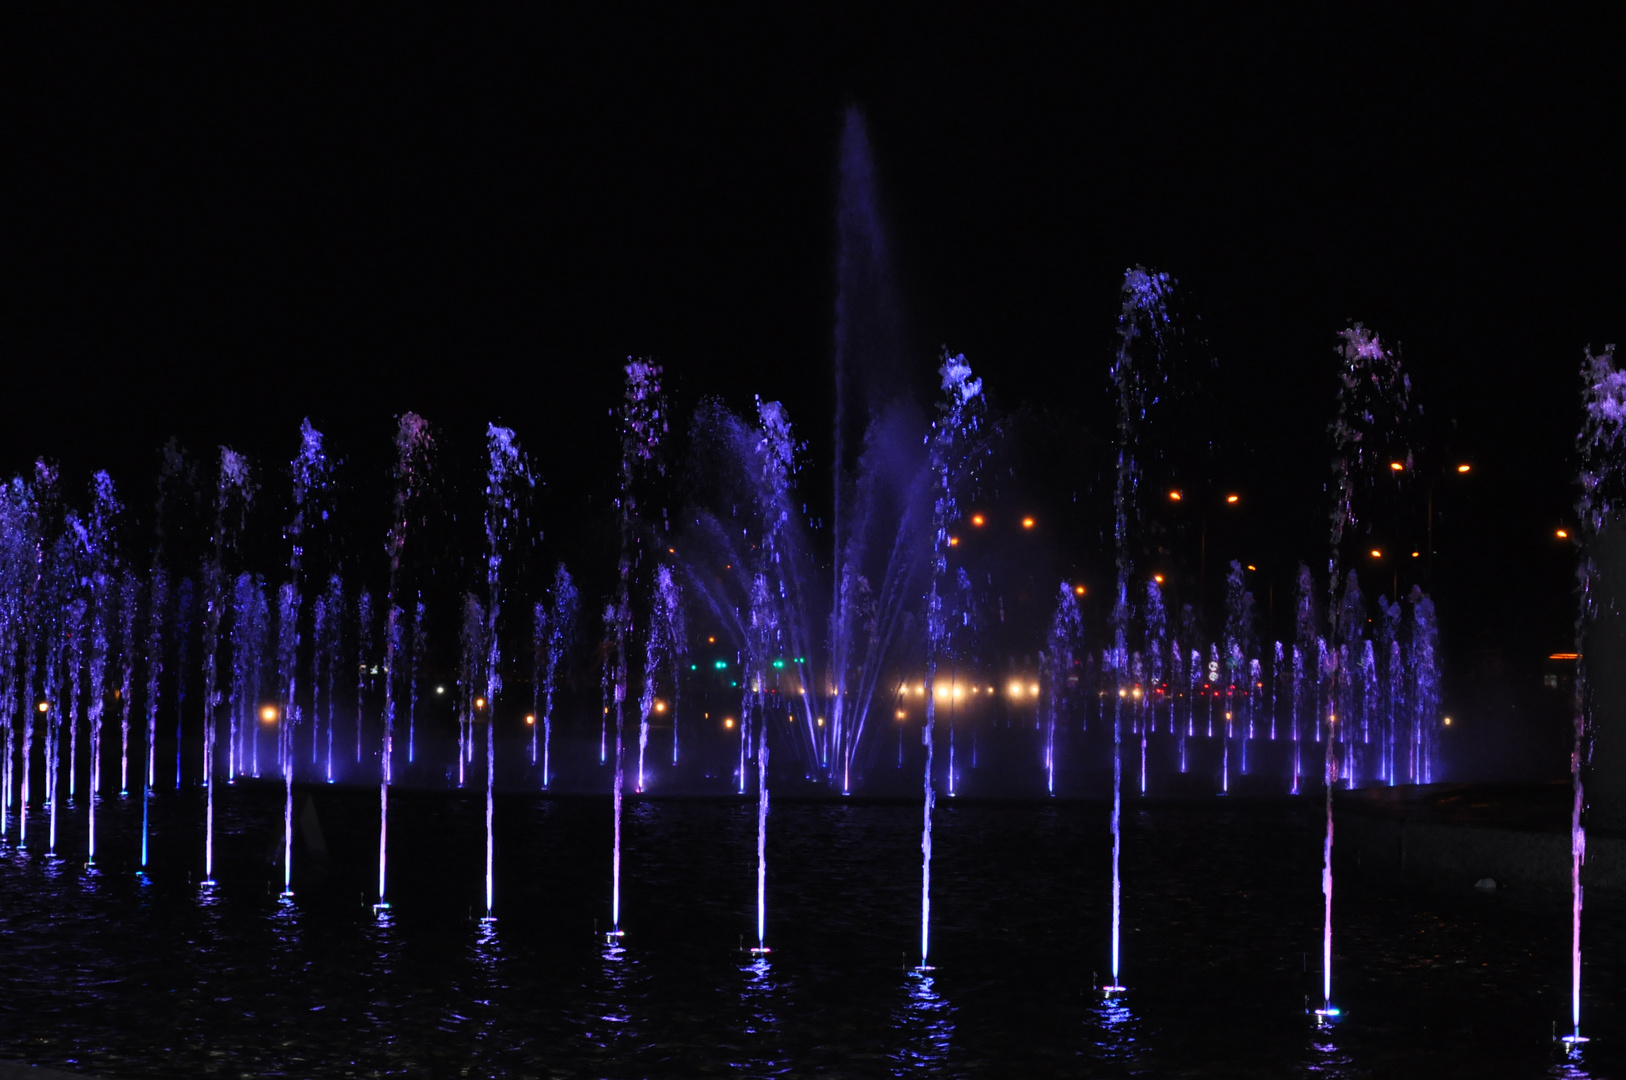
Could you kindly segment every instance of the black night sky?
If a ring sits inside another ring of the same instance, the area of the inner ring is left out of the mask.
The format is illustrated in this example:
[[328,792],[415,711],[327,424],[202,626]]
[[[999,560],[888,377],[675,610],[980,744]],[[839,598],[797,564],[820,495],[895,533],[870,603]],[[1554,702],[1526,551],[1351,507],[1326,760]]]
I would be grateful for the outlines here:
[[[923,401],[940,347],[966,353],[1016,430],[1045,433],[1019,447],[1011,497],[1039,514],[1061,564],[1084,578],[1109,574],[1108,373],[1121,274],[1140,263],[1177,277],[1182,344],[1194,361],[1213,361],[1201,440],[1213,444],[1188,482],[1214,505],[1205,579],[1212,595],[1231,557],[1260,565],[1259,590],[1286,591],[1298,560],[1325,560],[1327,447],[1336,331],[1362,320],[1400,350],[1425,413],[1416,461],[1436,482],[1433,567],[1369,568],[1375,591],[1421,582],[1439,598],[1450,704],[1480,680],[1535,701],[1542,657],[1572,641],[1572,551],[1553,535],[1571,513],[1581,351],[1623,338],[1620,72],[1611,33],[1552,14],[1234,16],[1023,7],[968,11],[860,5],[562,8],[540,5],[460,14],[123,11],[102,5],[6,16],[0,247],[1,467],[9,476],[43,455],[61,460],[70,492],[96,467],[111,468],[137,510],[169,435],[198,452],[226,442],[275,471],[308,414],[364,491],[383,484],[393,416],[413,408],[471,448],[490,419],[515,426],[546,484],[537,519],[560,554],[591,563],[616,473],[612,408],[627,355],[663,363],[680,417],[711,393],[742,409],[755,394],[784,401],[810,445],[803,480],[815,505],[828,500],[836,144],[846,106],[866,114]],[[1392,554],[1425,544],[1416,512],[1373,539]],[[1228,518],[1217,500],[1226,490],[1245,496]]]

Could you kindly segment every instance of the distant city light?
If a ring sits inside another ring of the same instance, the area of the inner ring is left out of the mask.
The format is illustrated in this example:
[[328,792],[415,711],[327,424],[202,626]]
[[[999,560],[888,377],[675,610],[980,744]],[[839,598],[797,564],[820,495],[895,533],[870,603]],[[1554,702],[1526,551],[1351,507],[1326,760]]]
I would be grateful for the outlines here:
[[732,729],[734,725],[734,720],[731,718],[725,718],[724,723],[725,729]]
[[1239,502],[1239,496],[1235,494],[1228,494],[1225,501],[1229,504],[1235,504]]
[[1560,539],[1566,539],[1568,536],[1567,530],[1561,528],[1556,530],[1556,537]]
[[824,724],[824,718],[820,717],[816,721],[817,725],[822,727]]
[[896,717],[899,721],[906,719],[906,712],[900,709],[896,711]]
[[1390,463],[1390,468],[1394,471],[1398,472],[1404,470],[1404,464],[1401,462],[1395,461]]
[[1009,693],[1012,698],[1021,698],[1023,691],[1023,687],[1021,683],[1017,682],[1012,682],[1009,687]]
[[1465,474],[1471,471],[1471,467],[1469,464],[1459,464],[1456,471],[1460,474]]
[[982,527],[985,522],[984,516],[980,514],[974,514],[971,518],[971,524],[976,527]]
[[267,705],[261,708],[261,719],[265,722],[272,722],[276,720],[278,715],[277,707],[271,705]]
[[1416,551],[1411,552],[1411,557],[1416,558],[1420,557],[1420,552]]
[[1086,587],[1080,583],[1079,585],[1075,585],[1074,590],[1075,594],[1079,596],[1084,596],[1086,593]]
[[1578,659],[1578,654],[1571,652],[1560,652],[1549,655],[1549,660],[1572,661]]
[[444,686],[437,686],[435,691],[437,695],[444,695],[445,690]]
[[[529,713],[525,718],[526,725],[534,725],[535,721],[535,716]],[[661,706],[657,705],[656,709],[660,712]]]
[[1035,525],[1035,519],[1031,517],[1024,517],[1021,522],[1023,529],[1032,529]]
[[1372,549],[1370,553],[1372,558],[1381,558],[1382,554],[1381,549]]
[[477,697],[475,700],[474,705],[476,709],[484,709],[487,701],[482,697]]
[[1256,566],[1251,564],[1246,567],[1248,571],[1256,571]]
[[1169,493],[1169,500],[1177,502],[1182,500],[1182,493],[1178,490],[1171,490]]
[[1452,722],[1451,718],[1448,716],[1443,718],[1444,725],[1449,726]]
[[1161,585],[1164,580],[1163,575],[1159,574],[1155,574],[1153,577],[1154,582]]
[[948,539],[948,544],[952,547],[957,546],[959,542],[958,538],[954,536],[950,536]]

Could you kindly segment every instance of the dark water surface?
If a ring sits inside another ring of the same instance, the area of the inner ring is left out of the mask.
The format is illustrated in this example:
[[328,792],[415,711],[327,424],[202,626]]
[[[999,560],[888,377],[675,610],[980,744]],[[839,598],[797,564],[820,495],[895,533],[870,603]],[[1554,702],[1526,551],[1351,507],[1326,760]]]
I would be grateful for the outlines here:
[[294,903],[279,904],[280,790],[246,783],[224,790],[215,888],[201,891],[201,799],[194,792],[155,799],[154,864],[147,882],[133,875],[139,802],[104,801],[101,868],[83,869],[83,807],[63,815],[64,861],[8,851],[0,876],[0,1057],[118,1076],[466,1077],[941,1076],[1626,1076],[1626,926],[1618,912],[1598,909],[1588,921],[1584,1013],[1593,1041],[1580,1074],[1554,1057],[1551,1031],[1568,1013],[1567,913],[1563,896],[1410,888],[1344,873],[1336,891],[1334,994],[1347,1019],[1321,1033],[1305,1017],[1306,996],[1319,995],[1320,821],[1312,803],[1154,803],[1126,815],[1123,1002],[1107,1005],[1086,989],[1108,966],[1109,847],[1104,806],[1081,802],[939,803],[934,870],[933,976],[917,977],[920,811],[917,804],[780,802],[771,817],[768,935],[772,962],[756,969],[738,949],[754,928],[754,806],[725,800],[651,801],[628,806],[622,950],[607,950],[610,822],[607,798],[499,801],[497,926],[481,928],[483,806],[453,795],[393,794],[390,919],[380,924],[369,908],[376,866],[376,789],[323,790],[316,796],[327,856],[296,850]]

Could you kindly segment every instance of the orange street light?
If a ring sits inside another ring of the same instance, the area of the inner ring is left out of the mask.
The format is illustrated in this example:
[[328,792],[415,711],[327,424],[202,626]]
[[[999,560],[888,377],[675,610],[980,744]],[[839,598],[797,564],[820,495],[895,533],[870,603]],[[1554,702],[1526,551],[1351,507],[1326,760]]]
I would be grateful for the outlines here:
[[725,729],[732,729],[734,725],[734,720],[731,718],[725,718],[724,723]]
[[1390,463],[1391,470],[1398,472],[1404,470],[1404,463],[1397,461],[1395,461]]
[[1382,554],[1381,550],[1377,549],[1372,549],[1370,553],[1371,557],[1376,558],[1381,558]]
[[1460,474],[1465,474],[1471,472],[1471,465],[1464,463],[1466,464],[1458,464],[1456,471]]
[[971,524],[975,527],[982,527],[985,523],[984,515],[980,514],[974,514],[971,518]]
[[958,538],[951,535],[948,539],[948,543],[950,547],[957,546],[959,542]]
[[1153,577],[1154,582],[1160,585],[1162,584],[1164,580],[1163,575],[1159,574],[1154,574]]
[[1226,504],[1237,504],[1239,501],[1239,496],[1236,494],[1230,494],[1226,496]]
[[49,712],[49,703],[41,701],[37,706],[38,712],[43,714]]
[[474,707],[478,710],[483,710],[486,705],[486,700],[482,697],[477,697],[474,703]]
[[1031,517],[1024,517],[1021,522],[1023,529],[1032,529],[1035,525],[1035,519]]
[[1169,493],[1169,500],[1177,502],[1182,500],[1182,493],[1178,490],[1171,490]]
[[1561,528],[1556,530],[1556,537],[1560,539],[1567,539],[1568,535],[1567,531]]
[[1074,591],[1077,596],[1084,596],[1086,593],[1086,588],[1084,585],[1080,584],[1074,586]]
[[272,705],[264,705],[261,710],[261,720],[268,723],[275,721],[278,717],[278,711],[276,707]]

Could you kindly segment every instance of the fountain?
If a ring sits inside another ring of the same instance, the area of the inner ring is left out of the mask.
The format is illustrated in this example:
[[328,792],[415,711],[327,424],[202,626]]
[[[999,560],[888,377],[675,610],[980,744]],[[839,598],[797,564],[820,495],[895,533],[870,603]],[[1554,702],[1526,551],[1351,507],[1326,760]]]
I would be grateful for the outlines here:
[[[1570,958],[1571,990],[1570,1030],[1562,1039],[1573,1057],[1589,1039],[1581,1034],[1582,915],[1583,897],[1581,875],[1587,849],[1584,772],[1592,757],[1594,730],[1592,677],[1587,659],[1597,629],[1600,574],[1597,560],[1603,534],[1614,518],[1626,484],[1626,375],[1615,363],[1613,345],[1598,354],[1586,351],[1581,370],[1584,414],[1577,442],[1582,462],[1577,510],[1580,526],[1577,577],[1579,604],[1575,625],[1576,665],[1571,773]],[[1425,646],[1431,656],[1435,644],[1429,639]]]
[[[381,752],[378,887],[375,911],[387,911],[386,886],[389,787],[392,780],[392,762],[395,716],[395,690],[404,617],[399,603],[403,554],[407,538],[409,509],[423,478],[432,441],[427,422],[411,411],[399,416],[395,441],[396,452],[394,501],[386,543],[389,571],[385,618],[383,731]],[[507,496],[505,481],[519,459],[509,431],[500,462],[493,445],[492,473],[487,485]],[[497,570],[493,566],[489,572],[492,609],[492,647],[495,651],[495,609],[497,605]],[[491,906],[489,841],[488,837],[488,916]],[[489,560],[499,559],[494,537]],[[495,701],[496,687],[488,689],[488,700]],[[517,466],[521,480],[529,480],[521,465]],[[290,770],[289,813],[291,823],[291,774]],[[490,438],[504,429],[491,428]]]
[[[486,562],[485,655],[481,670],[481,695],[486,716],[485,902],[487,923],[494,920],[494,831],[496,703],[502,690],[499,621],[501,606],[501,570],[505,550],[520,513],[522,492],[534,486],[533,477],[511,429],[487,425],[488,468],[486,478],[485,534],[487,545]],[[398,467],[397,516],[401,530],[392,536],[398,566],[399,543],[404,542],[406,501],[410,494],[408,483],[414,455],[427,448],[427,428],[412,413],[402,417],[402,432],[396,441],[404,464]],[[381,842],[381,904],[383,854]]]
[[[203,686],[203,781],[206,797],[204,870],[203,887],[213,887],[215,783],[215,740],[219,695],[217,666],[221,617],[224,605],[223,585],[225,552],[231,547],[234,534],[240,530],[252,489],[247,460],[228,448],[221,447],[214,506],[214,521],[210,559],[204,569]],[[233,530],[231,512],[237,510],[238,526]]]
[[[633,588],[646,541],[639,505],[639,489],[647,474],[662,471],[657,454],[668,427],[665,404],[661,391],[661,367],[634,359],[625,365],[626,386],[620,416],[621,449],[618,508],[620,544],[617,597],[613,608],[606,608],[607,627],[611,632],[612,649],[607,655],[613,666],[609,676],[615,714],[615,747],[612,801],[613,805],[611,927],[606,939],[613,947],[623,934],[620,925],[622,829],[625,753],[625,707],[629,674],[629,647],[633,637]],[[643,672],[646,681],[654,679],[654,671]]]
[[[1100,989],[1108,995],[1121,992],[1120,965],[1121,883],[1120,879],[1123,713],[1129,678],[1127,635],[1131,618],[1129,588],[1131,574],[1130,529],[1139,512],[1136,503],[1140,475],[1137,457],[1149,408],[1159,400],[1159,391],[1167,378],[1162,334],[1170,319],[1165,306],[1172,283],[1166,274],[1149,273],[1138,267],[1125,273],[1118,327],[1119,343],[1110,375],[1118,397],[1114,523],[1116,575],[1115,601],[1111,618],[1113,637],[1111,653],[1113,724],[1111,831],[1112,840],[1111,981]],[[1152,345],[1149,357],[1134,349],[1135,341],[1146,338]]]
[[[531,736],[531,762],[536,763],[536,727],[542,728],[542,787],[548,788],[552,776],[551,757],[552,727],[560,664],[574,636],[578,597],[572,578],[562,561],[557,567],[551,591],[551,605],[536,603],[534,625],[537,662],[533,676],[534,693],[541,698],[540,723],[533,725]],[[538,710],[538,701],[533,697],[533,717]],[[676,740],[676,711],[674,705],[674,747]]]
[[[95,878],[18,856],[19,876],[34,862],[89,883],[83,891],[116,899],[119,861],[137,851],[133,807],[97,799],[113,765],[103,760],[106,693],[120,710],[120,792],[135,753],[141,800],[138,871],[162,884],[202,816],[205,885],[228,887],[189,898],[212,928],[235,916],[242,838],[280,812],[280,869],[274,849],[262,862],[292,900],[295,831],[326,851],[314,822],[318,798],[332,837],[332,867],[301,857],[300,901],[276,907],[276,937],[324,918],[317,900],[344,885],[345,910],[374,908],[370,943],[409,931],[406,913],[426,892],[414,845],[426,823],[469,864],[466,874],[436,856],[434,888],[447,890],[459,918],[467,899],[488,1009],[512,969],[513,942],[495,937],[495,802],[510,797],[546,808],[549,846],[586,796],[609,802],[610,902],[605,954],[622,998],[594,1017],[631,1017],[642,987],[624,943],[622,868],[630,836],[643,881],[688,874],[686,848],[645,845],[645,816],[655,821],[700,794],[730,806],[729,861],[715,879],[737,930],[747,918],[745,818],[754,810],[754,994],[804,993],[791,979],[825,880],[857,897],[888,897],[896,920],[862,932],[900,943],[913,933],[912,866],[895,843],[877,874],[873,850],[890,850],[866,830],[921,766],[919,959],[910,945],[900,965],[910,975],[907,992],[884,956],[888,990],[922,1023],[943,1021],[931,1060],[949,1062],[950,1014],[930,974],[944,952],[944,927],[965,925],[967,896],[1015,922],[1039,918],[967,868],[992,857],[956,840],[938,852],[945,825],[989,810],[979,795],[1044,796],[1042,851],[1087,841],[1071,813],[1083,800],[1104,796],[1110,772],[1110,879],[1105,859],[1060,878],[1089,926],[1111,921],[1107,976],[1089,1013],[1127,1047],[1125,958],[1156,980],[1152,948],[1133,935],[1141,916],[1169,911],[1124,814],[1125,767],[1147,818],[1166,812],[1240,819],[1273,791],[1284,819],[1314,799],[1322,839],[1320,1007],[1311,1010],[1323,1025],[1342,1015],[1332,996],[1333,797],[1336,788],[1429,784],[1440,776],[1440,630],[1432,598],[1365,593],[1348,550],[1369,520],[1371,487],[1408,459],[1395,449],[1409,403],[1398,364],[1372,334],[1349,329],[1341,337],[1334,499],[1327,581],[1301,565],[1291,628],[1264,624],[1255,569],[1229,561],[1222,610],[1151,571],[1159,541],[1141,489],[1157,471],[1160,407],[1174,388],[1167,275],[1134,268],[1124,276],[1111,372],[1116,420],[1110,601],[1088,598],[1089,551],[1005,630],[1007,593],[958,545],[982,523],[971,500],[997,428],[980,380],[961,355],[939,357],[940,402],[930,425],[911,404],[895,365],[908,356],[892,297],[862,124],[853,114],[843,137],[836,419],[829,531],[801,485],[806,455],[781,401],[736,415],[720,399],[703,401],[688,432],[693,457],[670,488],[660,483],[667,430],[661,368],[628,361],[620,411],[614,583],[589,552],[576,580],[551,551],[545,564],[515,554],[542,548],[524,509],[534,479],[513,429],[484,429],[481,537],[436,545],[420,510],[432,441],[426,420],[398,416],[382,561],[374,537],[329,534],[327,500],[367,490],[335,482],[322,435],[305,421],[290,472],[287,570],[263,562],[273,527],[246,516],[255,493],[247,459],[223,448],[204,512],[203,571],[166,533],[178,529],[179,450],[167,457],[151,524],[116,525],[112,480],[97,473],[87,501],[71,508],[57,495],[58,476],[46,465],[0,490],[0,836],[49,810],[50,857],[77,857],[83,823]],[[161,711],[175,706],[179,790],[189,678],[201,685],[203,811],[190,790],[172,798],[156,789]],[[1585,690],[1578,693],[1574,755],[1572,1046],[1580,1042],[1581,772],[1588,752]],[[478,781],[484,731],[483,908],[476,911],[473,818],[423,812],[441,786],[461,805]],[[600,656],[576,646],[581,604],[606,602]],[[1599,401],[1589,431],[1611,453],[1625,406]],[[356,759],[334,765],[335,712],[355,718]],[[372,783],[378,783],[375,897],[370,860],[339,856],[370,840]],[[419,716],[418,681],[457,667],[456,693],[428,695]],[[260,780],[260,736],[275,722],[277,777]],[[548,847],[549,889],[569,880],[571,850]],[[829,867],[802,856],[824,840],[808,819],[833,823]],[[1302,749],[1321,742],[1323,789],[1304,776]],[[1600,522],[1611,504],[1602,464],[1588,490]],[[1030,889],[1050,890],[1047,856],[1034,857]],[[996,556],[1059,568],[989,538]],[[638,707],[636,772],[628,760],[630,707]],[[296,787],[324,785],[296,818]],[[586,843],[601,853],[602,801]],[[1600,386],[1616,387],[1614,368],[1597,357]],[[841,896],[842,920],[872,913]],[[777,928],[771,985],[767,908]],[[395,753],[402,711],[409,767]],[[773,880],[768,875],[768,821],[775,823]],[[88,772],[77,752],[82,724],[89,739]],[[530,677],[529,716],[513,694]],[[1077,999],[1081,974],[1054,996]]]

